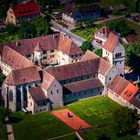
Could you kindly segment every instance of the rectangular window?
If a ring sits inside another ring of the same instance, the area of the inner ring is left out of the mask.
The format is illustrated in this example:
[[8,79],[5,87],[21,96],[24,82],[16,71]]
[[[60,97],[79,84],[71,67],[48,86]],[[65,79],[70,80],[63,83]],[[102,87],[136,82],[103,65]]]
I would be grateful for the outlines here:
[[53,50],[49,51],[52,53],[55,51]]
[[54,56],[55,55],[50,55],[50,58],[53,58]]

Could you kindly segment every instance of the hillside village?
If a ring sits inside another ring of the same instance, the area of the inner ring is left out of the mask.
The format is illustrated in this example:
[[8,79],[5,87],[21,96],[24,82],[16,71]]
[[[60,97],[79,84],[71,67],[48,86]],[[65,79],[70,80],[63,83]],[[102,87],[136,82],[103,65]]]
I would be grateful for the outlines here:
[[[20,2],[15,4],[11,4],[7,11],[7,14],[4,21],[0,25],[0,35],[15,36],[17,37],[7,41],[3,38],[0,44],[0,63],[1,75],[5,77],[1,83],[1,93],[0,104],[1,108],[10,110],[11,114],[22,112],[29,114],[35,118],[38,115],[62,108],[68,107],[79,101],[86,100],[93,98],[104,98],[116,104],[136,112],[138,117],[140,113],[139,66],[136,70],[129,67],[128,64],[128,51],[125,44],[130,45],[135,39],[131,43],[127,40],[128,38],[122,37],[120,33],[106,25],[99,26],[97,30],[92,33],[92,39],[87,40],[73,33],[72,32],[73,28],[77,30],[77,26],[84,28],[83,22],[90,20],[97,22],[103,22],[102,20],[104,14],[113,15],[116,11],[122,14],[128,10],[128,7],[122,4],[113,6],[105,7],[103,8],[98,2],[86,5],[84,3],[84,7],[76,7],[76,4],[71,1],[67,2],[61,1],[64,8],[61,16],[56,20],[54,13],[50,15],[50,21],[45,17],[44,19],[44,7],[40,7],[40,3],[37,1],[30,1],[28,2]],[[16,136],[14,139],[18,139],[16,135],[15,130],[16,125],[12,124],[14,128],[12,136],[8,136],[8,140],[14,140],[10,137]],[[7,34],[9,24],[11,29],[14,28],[18,33]],[[135,77],[130,78],[126,75],[137,72],[136,80],[131,80]],[[136,123],[137,133],[138,135],[140,130],[139,116]],[[81,130],[80,133],[75,135],[80,139],[84,139]],[[33,26],[36,28],[36,36],[34,30],[35,29],[30,30]],[[48,5],[48,6],[49,10],[56,9]],[[101,51],[101,56],[98,55],[97,51]],[[123,15],[114,15],[118,18],[117,16],[126,17]],[[84,42],[88,43],[84,49]],[[43,25],[36,26],[39,22]],[[26,25],[31,23],[30,28]],[[43,26],[46,22],[48,26]],[[137,61],[139,65],[139,55]],[[131,34],[129,31],[127,37]],[[117,20],[113,18],[110,20]],[[25,25],[27,28],[23,29]],[[62,22],[60,23],[60,17]],[[80,23],[82,25],[76,25]],[[135,36],[137,38],[136,33]]]

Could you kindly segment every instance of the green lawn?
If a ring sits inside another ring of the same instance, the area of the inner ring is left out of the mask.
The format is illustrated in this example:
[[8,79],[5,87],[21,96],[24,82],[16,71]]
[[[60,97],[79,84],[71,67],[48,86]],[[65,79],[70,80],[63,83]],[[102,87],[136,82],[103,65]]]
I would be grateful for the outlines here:
[[5,42],[14,41],[20,40],[18,38],[18,35],[8,35],[7,33],[5,34],[0,35],[0,42],[7,43]]
[[5,133],[7,133],[5,125],[0,123],[0,140],[7,140],[7,134]]
[[72,32],[81,37],[87,40],[89,40],[93,38],[94,33],[97,29],[97,27],[86,27],[83,29],[73,29]]
[[[96,140],[96,138],[97,133],[105,132],[112,140],[139,140],[139,137],[135,136],[129,136],[129,135],[118,138],[116,134],[117,128],[115,128],[112,116],[112,111],[121,106],[119,105],[108,98],[106,97],[95,97],[97,98],[92,98],[76,102],[72,104],[68,105],[62,108],[67,108],[74,112],[76,114],[83,119],[92,126],[92,129],[86,132],[81,132],[81,136],[82,135],[89,140],[93,140],[93,136]],[[50,114],[50,112],[43,113],[36,115],[25,114],[21,112],[18,112],[14,114],[14,116],[19,118],[16,118],[17,123],[14,123],[13,127],[14,129],[15,140],[25,140],[45,140],[49,138],[70,133],[73,131],[67,126]],[[64,137],[59,139],[63,140],[75,140],[75,135],[71,135],[73,136]]]

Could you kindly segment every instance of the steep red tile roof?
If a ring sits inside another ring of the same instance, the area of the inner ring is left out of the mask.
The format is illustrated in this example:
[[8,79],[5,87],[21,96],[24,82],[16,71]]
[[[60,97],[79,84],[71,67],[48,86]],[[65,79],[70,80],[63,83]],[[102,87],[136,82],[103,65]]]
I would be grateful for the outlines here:
[[43,50],[49,51],[54,50],[54,49],[59,50],[68,55],[83,54],[84,52],[69,38],[68,38],[62,34],[56,33],[57,34],[48,35],[43,37],[39,37],[28,39],[21,40],[17,42],[11,43],[8,44],[9,48],[10,47],[21,54],[21,55],[25,55],[24,56],[33,54],[37,47],[38,47],[38,51]]
[[79,48],[81,47],[79,47],[72,41],[73,40],[67,37],[63,35],[65,34],[60,34],[60,37],[58,46],[58,50],[59,50],[68,55],[83,54],[83,51]]
[[112,32],[111,31],[106,42],[104,43],[103,48],[110,52],[113,52],[115,48],[119,43],[119,37],[115,34]]
[[129,101],[134,97],[138,90],[138,87],[137,87],[125,79],[118,75],[114,78],[114,79],[108,86],[108,88],[112,90],[112,91],[116,93],[126,100]]
[[39,8],[37,3],[35,2],[27,2],[25,3],[19,4],[11,7],[16,17],[19,17],[31,15],[40,14],[40,8]]
[[14,70],[8,75],[4,81],[4,83],[8,85],[15,86],[24,84],[33,82],[41,80],[38,70],[38,67],[37,66],[33,66],[31,67],[24,68],[20,69]]
[[83,76],[85,76],[89,74],[93,74],[97,73],[99,64],[99,59],[97,59],[95,60],[84,61],[82,62],[74,63],[66,65],[59,66],[55,67],[51,67],[46,69],[45,70],[52,75],[59,81],[69,79],[78,77]]
[[100,34],[105,37],[108,38],[110,31],[108,27],[106,26],[104,26],[102,27],[94,33],[96,34]]
[[[98,78],[94,78],[87,80],[83,80],[81,81],[68,84],[65,84],[64,87],[70,91],[72,93],[83,91],[96,88],[100,87],[104,87],[103,86],[101,82]],[[70,93],[68,92],[68,91],[64,93],[66,94]]]
[[28,39],[21,40],[17,42],[7,44],[11,47],[11,48],[23,55],[26,56],[24,55],[29,55],[33,54],[36,49],[37,45],[38,47],[38,49],[43,50],[47,50],[45,51],[57,49],[58,48],[59,34],[60,33],[56,33],[56,34],[44,36],[45,37],[39,37]]
[[53,76],[44,70],[42,71],[43,73],[43,80],[41,86],[43,89],[48,89],[52,83],[55,79]]
[[3,46],[2,57],[2,62],[3,62],[8,65],[12,68],[15,69],[19,69],[29,67],[35,65],[33,63],[20,54],[14,50],[10,48],[7,46]]
[[134,97],[138,90],[138,87],[137,87],[131,83],[129,81],[129,83],[121,93],[120,96],[128,101],[129,101]]
[[29,89],[29,93],[34,101],[35,102],[37,103],[38,101],[42,101],[47,99],[47,97],[44,92],[42,88],[40,87],[33,87]]
[[97,58],[96,59],[84,61],[76,63],[54,67],[47,68],[46,71],[52,75],[59,81],[73,78],[77,77],[84,76],[92,74],[95,74],[99,72],[103,75],[106,75],[109,70],[110,70],[112,66],[109,62],[104,60],[105,59]]
[[100,58],[98,70],[98,72],[104,76],[106,76],[106,75],[112,67],[112,65],[110,64],[111,63],[102,58]]
[[94,59],[99,58],[99,56],[95,54],[95,53],[88,50],[86,52],[81,59],[81,61],[91,60]]

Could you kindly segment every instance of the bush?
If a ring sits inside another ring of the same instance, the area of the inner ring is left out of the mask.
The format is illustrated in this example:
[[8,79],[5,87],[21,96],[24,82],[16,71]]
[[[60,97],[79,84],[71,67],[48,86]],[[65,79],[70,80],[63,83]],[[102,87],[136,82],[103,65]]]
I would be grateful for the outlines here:
[[93,47],[91,42],[90,41],[87,41],[83,42],[83,43],[81,47],[81,48],[83,51],[92,50]]

